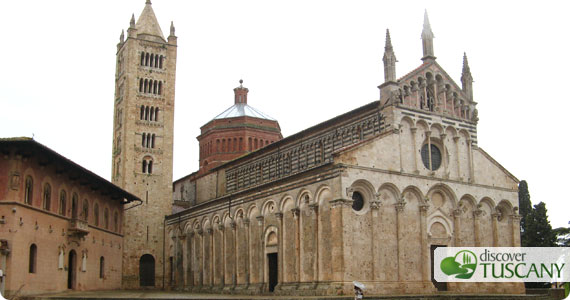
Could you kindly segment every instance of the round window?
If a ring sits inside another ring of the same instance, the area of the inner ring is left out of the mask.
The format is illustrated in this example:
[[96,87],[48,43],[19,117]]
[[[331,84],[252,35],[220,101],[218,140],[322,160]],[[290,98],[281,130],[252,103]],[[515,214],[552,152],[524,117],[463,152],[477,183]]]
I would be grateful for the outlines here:
[[429,158],[430,154],[428,148],[428,144],[426,144],[422,147],[421,151],[421,155],[424,166],[428,169],[432,170],[432,171],[437,170],[440,166],[442,161],[442,157],[441,152],[438,147],[433,144],[431,144],[431,169],[430,168],[430,160]]
[[352,199],[354,200],[352,206],[352,208],[356,211],[361,211],[364,205],[364,199],[361,193],[359,192],[353,192]]

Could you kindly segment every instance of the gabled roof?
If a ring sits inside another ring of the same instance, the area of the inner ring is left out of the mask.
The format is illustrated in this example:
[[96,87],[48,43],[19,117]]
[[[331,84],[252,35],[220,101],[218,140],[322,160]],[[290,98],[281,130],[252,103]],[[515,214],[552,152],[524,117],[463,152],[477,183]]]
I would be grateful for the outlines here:
[[165,40],[164,36],[153,10],[151,2],[147,0],[145,7],[142,12],[137,21],[135,26],[138,35],[143,34],[159,37],[163,40]]
[[221,119],[239,117],[245,116],[274,121],[277,120],[260,111],[250,106],[245,103],[236,103],[214,118],[215,119]]
[[140,201],[140,198],[126,191],[96,174],[88,170],[40,143],[29,137],[15,137],[13,138],[0,138],[0,153],[8,151],[7,147],[13,147],[18,148],[18,152],[23,155],[32,155],[40,157],[42,162],[48,163],[52,163],[59,168],[72,170],[79,180],[99,189],[108,194],[110,198],[122,201],[121,203],[124,204],[134,201]]

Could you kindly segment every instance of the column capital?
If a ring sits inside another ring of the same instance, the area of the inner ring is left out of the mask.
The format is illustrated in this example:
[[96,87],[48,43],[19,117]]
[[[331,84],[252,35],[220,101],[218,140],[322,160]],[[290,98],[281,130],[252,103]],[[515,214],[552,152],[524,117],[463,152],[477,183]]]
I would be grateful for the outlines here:
[[400,200],[395,204],[395,208],[397,212],[401,212],[403,211],[406,204],[407,203],[404,198],[400,198]]
[[415,134],[417,130],[417,127],[411,127],[410,129],[412,134]]
[[457,208],[452,211],[452,215],[455,217],[460,217],[462,215],[463,211],[461,208]]
[[353,194],[355,191],[356,190],[352,187],[347,187],[346,190],[346,195],[349,196],[347,197],[352,199]]
[[300,211],[301,210],[297,207],[296,207],[294,208],[293,208],[290,210],[292,214],[295,219],[299,217]]
[[378,209],[382,206],[382,202],[378,200],[374,200],[370,201],[370,208],[373,209]]
[[282,220],[283,216],[283,213],[281,212],[277,212],[276,211],[275,216],[278,220]]
[[454,136],[453,139],[453,140],[456,144],[459,140],[461,138],[458,136]]
[[431,135],[431,130],[427,130],[425,131],[426,137],[430,137]]
[[484,211],[482,209],[478,208],[474,210],[473,211],[473,217],[477,219],[482,216]]
[[208,228],[207,231],[208,234],[212,235],[213,233],[213,229],[212,228]]
[[219,225],[218,223],[218,230],[223,231],[224,231],[224,225],[220,223]]
[[250,222],[250,219],[249,218],[245,218],[244,217],[243,222],[245,226],[249,226]]
[[447,135],[446,133],[441,133],[440,136],[441,139],[445,139]]
[[258,216],[257,215],[256,219],[258,223],[258,225],[262,225],[264,221],[264,216],[260,216],[262,215]]
[[419,206],[421,212],[425,212],[423,213],[427,212],[430,206],[429,204],[423,204]]
[[319,205],[316,203],[311,203],[313,204],[309,204],[309,208],[314,212],[317,212],[318,210]]

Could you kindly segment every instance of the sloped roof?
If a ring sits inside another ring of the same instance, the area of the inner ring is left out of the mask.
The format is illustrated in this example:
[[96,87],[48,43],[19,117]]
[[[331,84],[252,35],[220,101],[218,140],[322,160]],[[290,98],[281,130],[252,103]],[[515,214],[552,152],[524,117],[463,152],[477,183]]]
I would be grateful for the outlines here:
[[233,105],[217,116],[213,119],[221,119],[239,117],[245,116],[274,121],[277,120],[260,111],[250,106],[245,103],[238,103]]
[[9,147],[17,147],[21,153],[25,153],[27,155],[40,155],[45,160],[51,162],[60,168],[66,168],[74,171],[74,173],[79,177],[81,182],[89,183],[93,186],[97,186],[103,190],[113,199],[120,200],[122,204],[125,204],[134,201],[140,201],[140,198],[126,191],[96,174],[56,152],[53,150],[29,137],[16,137],[12,138],[0,138],[0,153],[4,152]]
[[144,9],[143,10],[136,23],[137,34],[146,34],[154,36],[159,37],[164,40],[165,40],[161,29],[153,10],[151,2],[147,1]]

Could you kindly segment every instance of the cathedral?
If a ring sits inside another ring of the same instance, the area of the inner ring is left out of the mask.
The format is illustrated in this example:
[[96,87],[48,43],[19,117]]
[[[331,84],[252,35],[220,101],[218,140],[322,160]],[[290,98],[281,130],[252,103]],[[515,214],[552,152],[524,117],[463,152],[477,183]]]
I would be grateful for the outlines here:
[[[520,246],[520,217],[518,213],[518,180],[477,144],[478,109],[473,94],[473,80],[465,53],[459,86],[437,62],[434,50],[434,36],[426,13],[423,20],[421,65],[401,77],[396,76],[396,52],[387,29],[383,59],[384,82],[379,85],[379,99],[284,138],[279,121],[248,104],[248,90],[242,79],[234,90],[233,104],[199,128],[199,169],[173,182],[173,149],[177,39],[173,22],[165,38],[149,0],[137,20],[133,14],[127,32],[120,35],[116,56],[112,161],[112,184],[30,139],[0,140],[6,173],[0,174],[0,206],[6,209],[0,221],[0,265],[12,278],[2,277],[0,289],[15,292],[21,283],[36,281],[35,290],[24,290],[25,294],[63,290],[167,288],[195,292],[291,295],[350,295],[355,281],[364,283],[368,294],[433,294],[443,291],[460,293],[523,294],[523,283],[444,283],[433,280],[435,247]],[[9,266],[27,263],[9,253],[19,247],[29,252],[28,273]],[[51,205],[51,185],[59,194],[59,202]],[[47,286],[52,273],[58,275],[58,284]],[[67,190],[72,198],[66,209]]]

